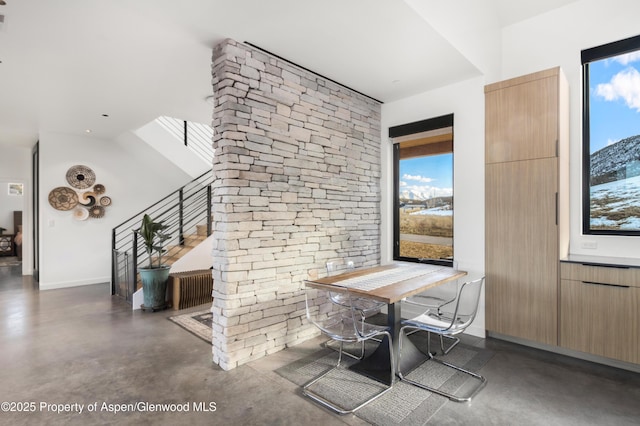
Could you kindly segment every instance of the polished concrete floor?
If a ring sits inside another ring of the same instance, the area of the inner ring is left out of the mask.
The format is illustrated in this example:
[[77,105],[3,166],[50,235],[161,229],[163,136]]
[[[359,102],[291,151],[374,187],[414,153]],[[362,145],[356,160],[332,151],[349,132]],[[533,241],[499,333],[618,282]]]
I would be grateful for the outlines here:
[[[38,292],[30,277],[20,277],[20,267],[0,267],[0,402],[5,402],[0,413],[0,425],[129,425],[341,425],[366,424],[355,416],[336,416],[303,397],[299,388],[276,374],[274,370],[316,350],[322,340],[316,339],[229,371],[224,371],[212,363],[211,347],[166,319],[173,311],[150,313],[132,312],[127,304],[110,296],[108,284]],[[463,404],[448,402],[430,419],[424,419],[427,425],[640,425],[640,374],[612,368],[492,339],[468,338],[470,342],[490,348],[495,354],[481,372],[488,380],[488,385],[472,402]],[[117,406],[140,402],[141,409],[162,403],[188,404],[189,412],[113,412]],[[81,404],[83,413],[63,411],[77,409]]]

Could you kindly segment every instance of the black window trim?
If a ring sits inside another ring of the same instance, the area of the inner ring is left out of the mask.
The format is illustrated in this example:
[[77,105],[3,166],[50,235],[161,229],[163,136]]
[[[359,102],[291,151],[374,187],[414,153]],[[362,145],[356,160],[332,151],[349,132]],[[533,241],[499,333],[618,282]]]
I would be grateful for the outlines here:
[[588,64],[595,61],[604,59],[635,51],[640,50],[640,35],[598,46],[581,51],[582,77],[582,98],[583,96],[582,124],[582,230],[583,235],[639,236],[640,231],[622,230],[595,230],[590,228],[590,194],[590,143],[589,100],[590,96],[589,89],[589,69]]
[[[453,266],[453,260],[441,259],[424,259],[405,257],[401,257],[399,253],[400,247],[400,227],[398,211],[400,207],[399,202],[399,144],[395,143],[393,147],[393,187],[394,185],[393,197],[393,260],[398,261],[402,261],[426,263],[447,266]],[[389,128],[389,138],[394,138],[450,127],[452,128],[452,135],[454,127],[454,113],[441,116],[401,125],[395,126]]]

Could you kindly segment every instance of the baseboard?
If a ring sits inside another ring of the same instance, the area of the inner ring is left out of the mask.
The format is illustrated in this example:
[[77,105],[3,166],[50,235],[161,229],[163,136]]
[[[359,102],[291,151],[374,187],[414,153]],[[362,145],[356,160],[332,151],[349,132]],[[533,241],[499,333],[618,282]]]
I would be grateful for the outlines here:
[[76,287],[88,285],[102,284],[109,283],[111,278],[109,277],[102,277],[89,280],[69,281],[49,283],[43,283],[41,280],[39,283],[39,290],[49,290],[65,288]]
[[535,342],[524,339],[487,331],[487,336],[498,339],[503,340],[522,345],[562,355],[584,360],[638,373],[640,373],[640,365],[617,360],[577,351],[557,346],[543,344],[538,342]]
[[465,330],[464,334],[468,334],[473,336],[482,338],[486,338],[486,331],[483,326],[479,326],[475,325],[473,323]]

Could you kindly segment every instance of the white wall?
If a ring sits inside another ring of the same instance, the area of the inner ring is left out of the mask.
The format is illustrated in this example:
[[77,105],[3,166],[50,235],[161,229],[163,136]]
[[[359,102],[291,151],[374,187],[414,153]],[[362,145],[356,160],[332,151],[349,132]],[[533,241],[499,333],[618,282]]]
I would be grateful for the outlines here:
[[[484,272],[484,85],[498,81],[558,66],[562,67],[568,79],[571,92],[570,153],[571,253],[607,256],[640,257],[640,245],[635,237],[581,236],[581,162],[582,150],[581,127],[581,50],[639,34],[640,1],[635,0],[582,0],[503,29],[500,48],[487,47],[484,51],[485,57],[469,57],[486,75],[409,98],[382,105],[382,261],[387,262],[392,259],[392,202],[393,196],[391,144],[388,139],[388,127],[448,114],[454,112],[454,192],[455,202],[454,225],[454,256],[461,268],[475,274]],[[484,335],[484,297],[481,302],[477,319],[469,331],[476,335]],[[464,53],[467,41],[453,37],[464,29],[448,28],[447,32],[456,46]],[[502,51],[500,73],[496,75],[493,63],[496,51]],[[596,241],[598,249],[583,249],[580,244],[586,241]],[[495,42],[491,37],[484,37],[485,42]],[[420,12],[417,1],[411,3]]]
[[[40,289],[46,289],[109,282],[111,278],[111,229],[127,219],[192,179],[132,134],[123,135],[117,142],[81,136],[52,133],[42,133],[40,140]],[[112,204],[107,207],[104,218],[81,221],[74,219],[71,211],[57,211],[48,203],[48,194],[54,188],[60,186],[70,187],[65,178],[68,169],[75,165],[86,165],[96,173],[96,182],[106,186],[105,194],[112,198]]]
[[[23,211],[23,243],[22,250],[23,254],[22,271],[24,275],[32,274],[32,258],[31,253],[32,249],[31,238],[31,198],[32,194],[31,175],[31,148],[7,145],[0,145],[0,226],[7,229],[6,234],[14,234],[13,213],[14,209]],[[22,196],[8,196],[7,183],[24,183],[24,192]]]
[[[612,42],[640,34],[638,22],[640,15],[640,2],[636,0],[585,0],[572,3],[564,7],[503,29],[503,73],[501,80],[557,66],[562,68],[568,80],[570,90],[570,253],[591,255],[640,258],[640,245],[637,237],[589,236],[582,236],[581,195],[582,186],[581,177],[582,164],[581,103],[581,69],[580,54],[581,50]],[[597,249],[585,249],[580,245],[587,241],[597,242]]]
[[[194,179],[211,169],[212,165],[197,155],[180,140],[168,131],[155,120],[153,120],[140,128],[132,132],[138,137],[187,173]],[[213,147],[210,151],[213,152]]]
[[[459,264],[459,268],[474,274],[484,274],[484,77],[479,77],[391,103],[382,104],[382,179],[381,183],[382,199],[381,217],[382,221],[382,263],[392,261],[393,235],[393,174],[392,145],[388,137],[389,127],[454,113],[454,258]],[[472,334],[484,336],[484,296],[481,302],[477,320],[469,330]]]

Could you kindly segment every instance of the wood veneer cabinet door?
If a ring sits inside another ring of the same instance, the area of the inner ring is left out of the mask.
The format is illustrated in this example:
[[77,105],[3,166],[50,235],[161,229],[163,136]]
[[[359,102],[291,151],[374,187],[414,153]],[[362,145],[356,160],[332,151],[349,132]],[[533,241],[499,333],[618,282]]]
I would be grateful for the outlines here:
[[560,307],[561,313],[560,342],[561,346],[571,349],[633,363],[640,363],[640,288],[590,283],[579,281],[561,280],[561,302]]
[[491,163],[522,160],[557,156],[559,97],[559,67],[525,76],[485,86],[485,163]]
[[558,227],[556,223],[556,203],[558,183],[558,161],[555,157],[542,159],[490,164],[486,165],[485,193],[486,249],[486,326],[489,331],[557,346],[558,295]]

